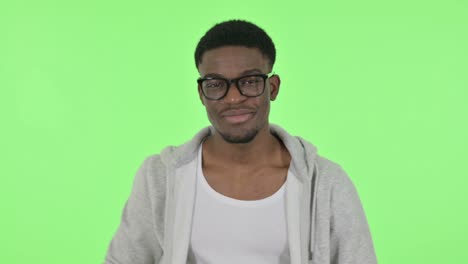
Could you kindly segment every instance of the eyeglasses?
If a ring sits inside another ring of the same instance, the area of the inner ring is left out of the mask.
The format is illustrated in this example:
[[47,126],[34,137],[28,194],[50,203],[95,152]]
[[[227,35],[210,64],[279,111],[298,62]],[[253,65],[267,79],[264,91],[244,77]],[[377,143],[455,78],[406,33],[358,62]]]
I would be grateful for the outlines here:
[[274,73],[269,73],[267,74],[255,74],[247,75],[232,79],[228,79],[217,77],[211,77],[199,78],[197,82],[201,88],[204,97],[210,100],[220,100],[226,96],[232,83],[234,83],[240,94],[247,97],[255,97],[260,96],[264,92],[266,84],[267,79],[274,75]]

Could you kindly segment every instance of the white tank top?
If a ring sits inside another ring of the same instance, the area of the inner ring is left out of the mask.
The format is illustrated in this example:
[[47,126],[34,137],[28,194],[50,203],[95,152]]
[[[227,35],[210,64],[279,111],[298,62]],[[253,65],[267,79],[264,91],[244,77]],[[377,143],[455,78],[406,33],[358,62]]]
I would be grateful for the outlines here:
[[[285,184],[274,194],[264,199],[249,201],[233,199],[216,192],[208,183],[203,174],[201,163],[201,146],[198,157],[196,196],[189,253],[189,261],[199,264],[255,264],[283,264],[290,263],[286,220],[285,207]],[[293,175],[288,171],[287,179]]]

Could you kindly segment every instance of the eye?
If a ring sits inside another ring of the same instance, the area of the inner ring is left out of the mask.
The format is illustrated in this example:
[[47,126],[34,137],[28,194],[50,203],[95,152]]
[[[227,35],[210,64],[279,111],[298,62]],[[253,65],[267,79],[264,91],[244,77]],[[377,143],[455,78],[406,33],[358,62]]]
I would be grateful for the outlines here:
[[205,80],[203,83],[203,87],[206,88],[214,89],[217,88],[223,88],[225,85],[224,81],[216,79],[212,79],[210,80]]
[[248,76],[250,77],[243,78],[239,80],[239,84],[242,86],[255,86],[262,81],[262,78],[257,76]]

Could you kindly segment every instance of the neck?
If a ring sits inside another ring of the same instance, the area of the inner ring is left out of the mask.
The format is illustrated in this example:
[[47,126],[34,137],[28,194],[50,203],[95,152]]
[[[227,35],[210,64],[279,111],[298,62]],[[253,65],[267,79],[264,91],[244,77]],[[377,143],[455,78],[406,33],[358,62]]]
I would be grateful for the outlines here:
[[279,150],[281,148],[281,144],[277,138],[270,133],[270,127],[267,125],[260,130],[255,138],[250,142],[237,144],[226,142],[218,132],[212,135],[205,141],[203,146],[206,151],[210,153],[210,156],[214,157],[218,160],[228,162],[233,165],[251,165],[264,163],[271,159],[272,154]]

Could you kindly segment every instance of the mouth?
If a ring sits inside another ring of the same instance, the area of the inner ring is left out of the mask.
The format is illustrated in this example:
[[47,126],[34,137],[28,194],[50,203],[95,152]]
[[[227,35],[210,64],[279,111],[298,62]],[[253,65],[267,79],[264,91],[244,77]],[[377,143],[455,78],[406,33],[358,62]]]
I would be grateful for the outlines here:
[[251,110],[247,109],[232,109],[234,110],[230,110],[224,111],[220,116],[224,119],[229,123],[234,124],[238,124],[243,123],[249,120],[254,116],[255,112]]

